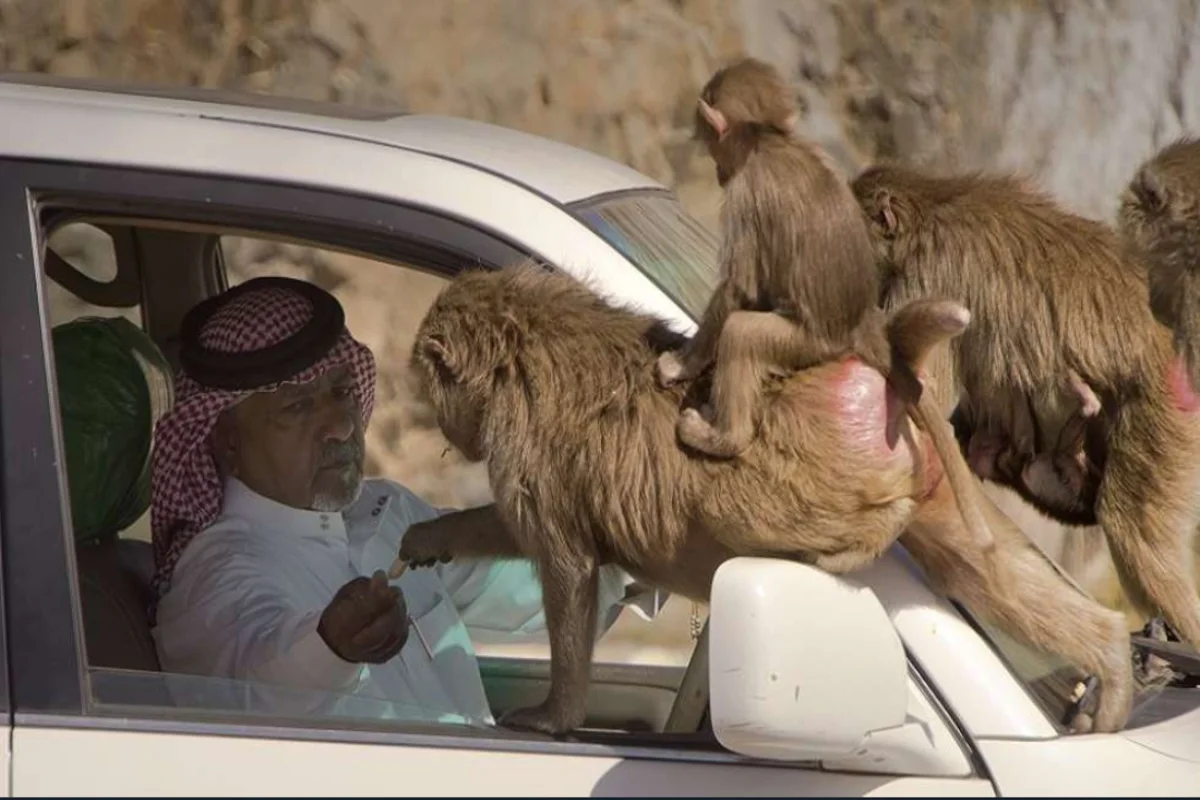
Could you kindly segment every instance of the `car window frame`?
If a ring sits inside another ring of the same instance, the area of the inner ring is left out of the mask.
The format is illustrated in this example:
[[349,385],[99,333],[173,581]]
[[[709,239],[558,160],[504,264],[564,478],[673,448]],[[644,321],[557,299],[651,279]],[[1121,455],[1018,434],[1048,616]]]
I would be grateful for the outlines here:
[[[396,252],[396,238],[439,241],[493,269],[523,258],[543,259],[500,234],[468,221],[391,200],[340,192],[324,187],[291,185],[236,177],[30,159],[0,158],[0,237],[9,244],[0,254],[0,308],[7,312],[0,347],[0,427],[5,457],[0,473],[5,500],[0,518],[0,545],[7,579],[0,586],[9,625],[12,718],[22,726],[202,733],[258,738],[387,743],[401,745],[598,755],[728,763],[758,763],[721,748],[709,733],[650,736],[632,733],[622,743],[612,743],[613,736],[584,733],[565,741],[530,732],[478,732],[447,725],[444,731],[422,724],[360,721],[212,714],[207,720],[189,710],[124,705],[119,713],[97,713],[89,708],[85,646],[64,464],[44,455],[63,452],[53,363],[41,251],[44,247],[40,215],[52,206],[68,208],[80,214],[185,221],[190,216],[203,224],[265,230],[274,222],[285,227],[277,232],[311,241],[350,246],[371,258],[409,260]],[[9,469],[25,451],[43,454],[32,468]],[[464,234],[472,238],[474,253],[455,241]]]

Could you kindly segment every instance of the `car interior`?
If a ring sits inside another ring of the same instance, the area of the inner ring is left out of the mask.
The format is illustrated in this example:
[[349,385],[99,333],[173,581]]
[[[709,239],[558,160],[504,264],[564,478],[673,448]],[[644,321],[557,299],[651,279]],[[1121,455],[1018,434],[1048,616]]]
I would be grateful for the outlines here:
[[[143,383],[125,388],[169,404],[173,371],[178,368],[178,327],[183,316],[195,303],[222,290],[227,284],[219,234],[210,229],[116,218],[85,219],[111,237],[117,265],[115,277],[106,282],[89,277],[47,246],[44,253],[45,275],[77,299],[103,309],[140,308],[144,341],[130,343],[130,355],[142,368],[125,379]],[[89,670],[161,672],[147,616],[153,560],[150,542],[111,530],[94,531],[83,541],[76,529],[76,564]],[[634,664],[593,664],[588,718],[578,740],[611,741],[612,736],[657,735],[657,740],[716,747],[707,718],[707,626],[688,668]],[[549,685],[549,660],[480,656],[481,672],[494,715],[543,700]],[[132,459],[149,459],[150,437],[144,429],[97,434],[93,425],[65,425],[64,448],[92,444],[72,437],[102,436],[139,449],[132,453],[114,448],[75,467],[88,472],[67,475],[74,504],[78,491]],[[135,517],[149,508],[149,468],[130,485],[112,493],[107,502],[128,504],[130,495],[138,498]],[[56,227],[83,220],[76,215],[45,220],[43,242]],[[60,407],[67,406],[70,391],[88,391],[79,381],[60,383]],[[107,330],[117,323],[115,319],[89,318],[78,323]],[[55,362],[76,355],[56,345]],[[129,414],[123,425],[144,426],[145,420]],[[137,350],[149,346],[160,358],[144,358]],[[80,346],[73,340],[63,342],[63,348]],[[107,518],[109,509],[97,509],[98,516]]]

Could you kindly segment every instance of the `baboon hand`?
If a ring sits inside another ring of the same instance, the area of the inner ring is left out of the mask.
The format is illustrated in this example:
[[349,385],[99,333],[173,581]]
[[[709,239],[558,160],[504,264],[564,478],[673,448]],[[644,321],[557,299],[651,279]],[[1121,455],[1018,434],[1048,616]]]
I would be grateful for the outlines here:
[[415,523],[408,528],[402,538],[397,559],[412,566],[432,566],[436,563],[450,561],[454,555],[446,548],[447,540],[436,519]]
[[684,379],[685,365],[678,351],[664,351],[658,358],[656,364],[656,379],[661,387],[666,388]]

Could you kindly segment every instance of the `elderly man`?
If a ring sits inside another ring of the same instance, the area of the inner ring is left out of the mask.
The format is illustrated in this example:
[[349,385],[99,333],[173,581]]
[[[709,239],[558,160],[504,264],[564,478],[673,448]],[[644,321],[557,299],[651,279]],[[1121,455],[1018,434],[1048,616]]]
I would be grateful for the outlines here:
[[[371,352],[348,334],[338,300],[311,284],[286,278],[257,278],[196,306],[183,321],[177,403],[157,426],[152,465],[152,527],[156,566],[155,638],[164,670],[252,682],[257,698],[275,697],[278,709],[486,723],[493,722],[470,639],[545,639],[540,584],[527,561],[474,561],[410,570],[390,584],[385,575],[410,524],[436,525],[441,513],[395,482],[363,478],[365,429],[374,404],[375,364]],[[607,570],[600,589],[602,608],[614,608],[631,580],[618,570]],[[497,524],[489,506],[469,518],[482,525]]]

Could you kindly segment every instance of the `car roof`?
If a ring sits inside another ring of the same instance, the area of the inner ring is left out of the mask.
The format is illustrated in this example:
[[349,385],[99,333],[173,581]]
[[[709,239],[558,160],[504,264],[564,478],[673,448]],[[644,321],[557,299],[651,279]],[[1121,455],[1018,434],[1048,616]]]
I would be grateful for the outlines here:
[[[357,108],[343,104],[233,91],[186,87],[133,86],[89,79],[66,78],[36,73],[0,73],[0,103],[5,106],[6,125],[19,125],[24,114],[30,130],[37,130],[37,103],[50,103],[58,109],[78,110],[81,126],[87,113],[98,106],[128,117],[131,128],[157,115],[194,116],[210,122],[229,121],[231,129],[246,124],[280,129],[282,147],[289,135],[333,136],[418,152],[490,172],[524,186],[563,205],[605,194],[635,190],[667,190],[664,185],[630,168],[587,150],[508,128],[462,118],[425,114],[407,114],[398,110]],[[147,141],[146,146],[169,148],[171,143]]]

